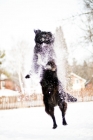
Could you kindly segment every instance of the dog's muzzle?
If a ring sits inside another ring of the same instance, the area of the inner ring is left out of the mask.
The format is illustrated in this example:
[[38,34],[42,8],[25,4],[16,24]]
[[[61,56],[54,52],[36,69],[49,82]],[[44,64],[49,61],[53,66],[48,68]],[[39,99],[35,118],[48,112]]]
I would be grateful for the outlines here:
[[47,70],[52,70],[52,67],[50,65],[46,65],[45,68]]

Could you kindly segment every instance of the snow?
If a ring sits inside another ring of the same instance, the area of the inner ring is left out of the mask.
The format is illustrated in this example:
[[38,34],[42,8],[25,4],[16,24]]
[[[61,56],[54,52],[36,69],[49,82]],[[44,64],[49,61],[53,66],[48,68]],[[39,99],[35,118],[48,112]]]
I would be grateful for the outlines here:
[[0,97],[3,96],[19,96],[20,95],[18,91],[14,91],[9,89],[3,89],[1,90],[0,91]]
[[47,115],[44,110],[44,107],[38,107],[24,108],[18,109],[4,110],[0,110],[0,140],[93,140],[93,102],[78,102],[76,103],[68,103],[68,109],[66,115],[66,119],[68,124],[67,126],[63,126],[61,123],[61,115],[60,111],[58,107],[55,107],[55,114],[58,126],[57,129],[52,129],[52,121],[50,117],[50,116]]

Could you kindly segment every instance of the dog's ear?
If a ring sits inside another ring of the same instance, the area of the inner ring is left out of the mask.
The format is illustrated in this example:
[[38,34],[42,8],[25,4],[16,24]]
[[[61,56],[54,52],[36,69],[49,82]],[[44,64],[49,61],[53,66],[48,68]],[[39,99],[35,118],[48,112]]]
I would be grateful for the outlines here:
[[41,33],[41,30],[34,30],[34,32],[35,34],[40,33]]

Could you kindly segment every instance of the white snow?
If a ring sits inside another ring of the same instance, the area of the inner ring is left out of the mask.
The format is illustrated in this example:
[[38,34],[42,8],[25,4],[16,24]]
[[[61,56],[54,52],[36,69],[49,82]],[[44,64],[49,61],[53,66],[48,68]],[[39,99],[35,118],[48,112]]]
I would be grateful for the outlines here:
[[3,96],[19,96],[21,94],[17,91],[15,91],[8,89],[3,89],[1,90],[0,91],[0,97]]
[[50,117],[50,116],[47,115],[44,110],[44,107],[38,107],[26,108],[7,110],[0,110],[0,140],[93,140],[93,102],[82,102],[78,103],[68,103],[68,109],[66,115],[66,119],[68,124],[67,126],[63,126],[61,122],[61,115],[60,111],[58,107],[55,107],[55,114],[58,126],[56,130],[52,129],[52,121]]

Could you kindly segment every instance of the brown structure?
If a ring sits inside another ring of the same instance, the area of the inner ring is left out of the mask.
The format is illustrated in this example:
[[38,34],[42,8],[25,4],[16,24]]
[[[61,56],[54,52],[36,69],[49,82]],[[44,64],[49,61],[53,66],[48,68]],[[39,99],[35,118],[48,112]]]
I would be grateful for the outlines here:
[[19,85],[18,87],[16,84],[16,83],[3,74],[1,74],[0,85],[0,89],[8,89],[16,91],[20,91]]
[[4,88],[7,89],[16,90],[15,87],[15,83],[9,79],[4,79],[6,80],[0,80],[0,89]]
[[77,90],[80,91],[85,88],[85,83],[87,81],[83,78],[75,74],[76,73],[71,73],[70,76],[71,81],[72,85],[72,90],[77,91]]
[[85,83],[85,88],[88,89],[93,89],[93,77]]
[[42,98],[42,94],[36,94],[34,93],[30,95],[23,94],[20,92],[20,88],[17,86],[15,82],[10,79],[9,79],[4,75],[2,74],[0,78],[0,109],[9,109],[16,108],[25,107],[38,106],[42,106],[43,104]]

